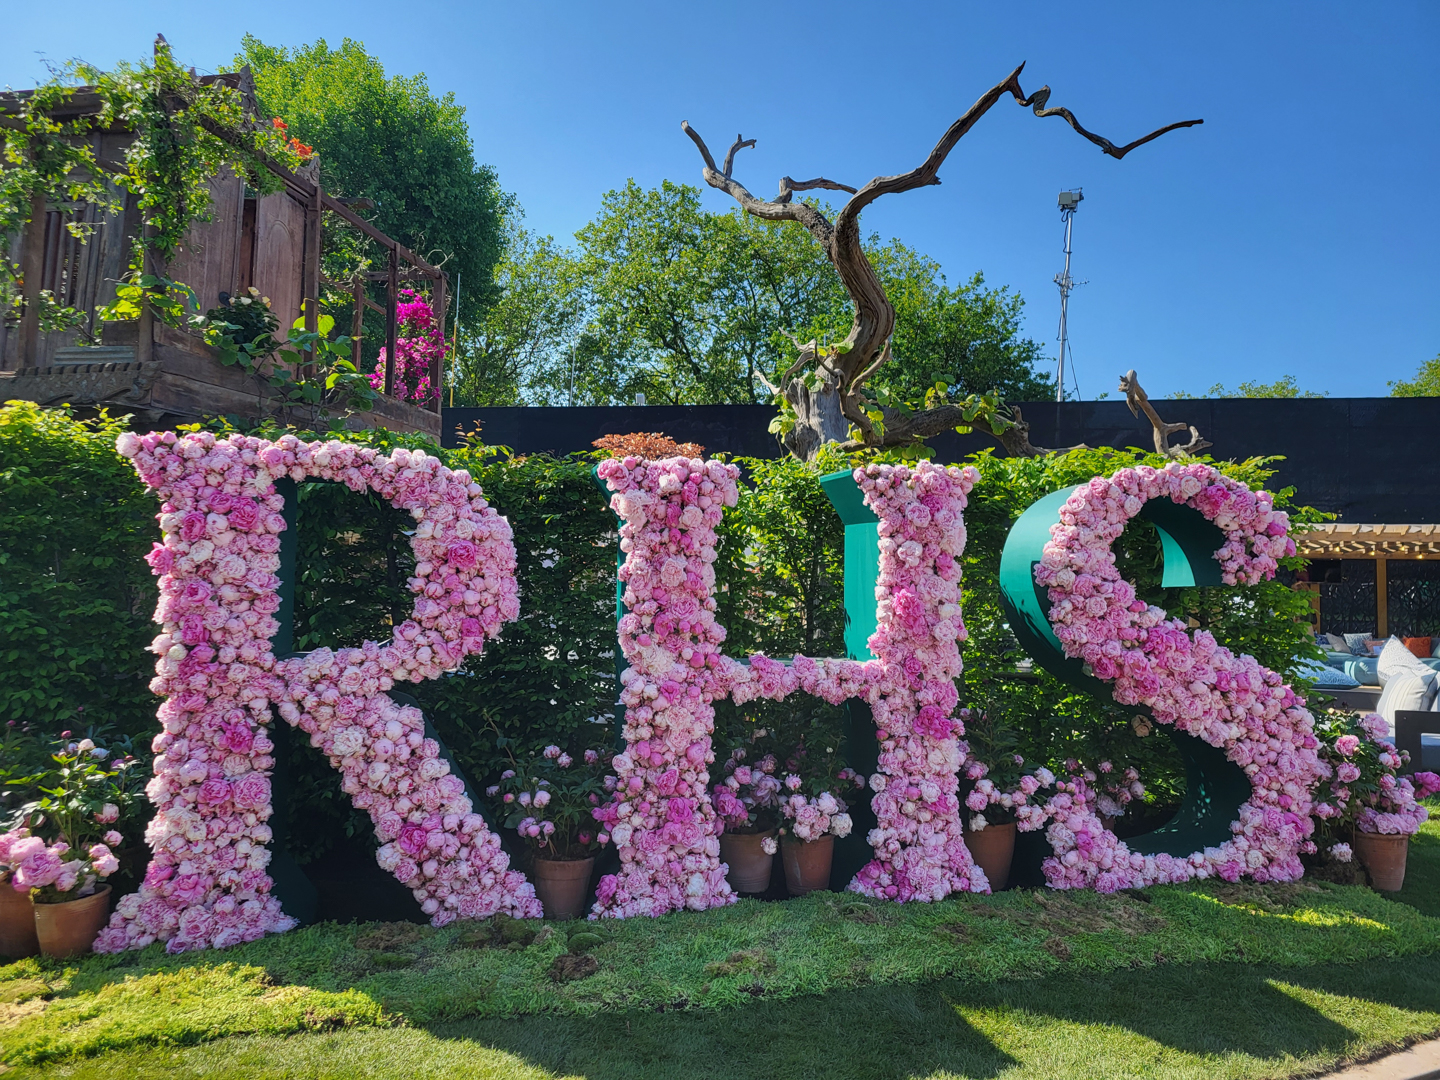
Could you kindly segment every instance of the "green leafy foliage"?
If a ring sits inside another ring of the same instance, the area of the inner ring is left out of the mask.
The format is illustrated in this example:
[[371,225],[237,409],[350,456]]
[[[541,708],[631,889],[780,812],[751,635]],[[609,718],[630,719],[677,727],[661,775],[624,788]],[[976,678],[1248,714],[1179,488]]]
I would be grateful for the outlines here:
[[[1214,384],[1204,396],[1211,398],[1237,397],[1244,398],[1277,398],[1290,399],[1299,398],[1320,399],[1328,396],[1327,392],[1319,392],[1301,389],[1293,375],[1285,375],[1270,383],[1266,383],[1256,380],[1240,382],[1234,390],[1230,390],[1220,383]],[[1196,395],[1184,392],[1178,392],[1170,396],[1174,399],[1193,399]]]
[[103,415],[94,421],[76,421],[67,409],[43,409],[27,402],[10,402],[0,409],[0,720],[29,723],[46,733],[108,721],[123,733],[137,735],[153,728],[155,700],[148,688],[154,661],[147,648],[156,631],[150,621],[158,593],[144,556],[160,535],[154,517],[158,508],[114,446],[126,423]]
[[[367,198],[375,204],[371,218],[376,226],[434,264],[443,264],[453,285],[463,277],[462,320],[478,319],[494,297],[493,270],[502,250],[502,215],[513,200],[501,190],[494,169],[476,163],[464,111],[451,92],[437,98],[424,75],[386,75],[383,65],[359,42],[346,38],[336,50],[323,39],[293,48],[269,45],[247,33],[234,64],[251,66],[258,98],[266,115],[282,117],[290,134],[315,148],[325,189],[340,198]],[[380,249],[369,240],[350,237],[348,254],[335,249],[327,260],[327,274],[343,281],[351,270],[380,259]]]
[[[473,404],[563,404],[571,399],[572,368],[575,404],[629,403],[640,392],[653,404],[755,403],[771,401],[769,386],[795,361],[797,341],[815,340],[823,349],[845,337],[851,321],[851,302],[822,249],[800,228],[757,220],[738,210],[717,214],[703,209],[698,188],[667,181],[648,191],[633,181],[604,195],[597,216],[577,233],[573,251],[522,230],[512,215],[507,253],[497,265],[495,282],[504,292],[481,326],[462,335],[457,361],[457,393]],[[894,359],[872,384],[902,399],[940,383],[948,394],[962,396],[996,390],[1019,399],[1044,394],[1045,384],[1031,366],[1040,356],[1038,344],[1018,337],[1022,301],[1005,290],[990,289],[978,275],[960,288],[948,287],[937,263],[895,241],[883,245],[872,235],[865,246],[898,312]]]
[[733,458],[745,470],[739,505],[727,511],[719,527],[716,572],[717,619],[727,630],[726,651],[740,657],[761,650],[779,658],[799,654],[815,657],[844,656],[843,524],[818,482],[820,475],[846,466],[846,458],[829,448],[813,465],[790,459]]
[[1403,380],[1386,383],[1391,389],[1391,397],[1440,397],[1440,354],[1434,358],[1424,362],[1411,380]]

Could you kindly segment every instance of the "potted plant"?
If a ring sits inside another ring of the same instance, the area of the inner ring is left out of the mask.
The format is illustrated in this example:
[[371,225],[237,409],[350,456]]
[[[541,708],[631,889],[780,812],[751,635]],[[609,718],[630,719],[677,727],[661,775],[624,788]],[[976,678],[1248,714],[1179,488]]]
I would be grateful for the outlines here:
[[829,887],[835,837],[849,836],[852,826],[845,798],[866,785],[865,779],[844,765],[837,753],[840,737],[835,709],[818,705],[814,708],[793,710],[770,731],[785,762],[779,808],[783,824],[780,829],[782,863],[789,893],[794,897]]
[[110,751],[88,738],[65,743],[52,756],[53,766],[41,773],[9,783],[34,790],[39,797],[20,807],[17,816],[18,827],[7,834],[5,846],[11,890],[26,893],[33,904],[34,927],[40,951],[49,956],[64,956],[88,950],[108,916],[110,885],[100,883],[120,867],[113,849],[123,842],[123,835],[112,827],[121,814],[120,803],[134,799],[128,775],[134,762],[130,758],[109,762]]
[[1055,775],[1045,767],[1027,766],[1024,757],[1016,751],[1017,739],[1014,730],[990,712],[976,709],[961,709],[959,715],[965,726],[967,742],[961,746],[967,755],[966,778],[973,784],[964,801],[971,813],[964,832],[964,841],[975,862],[985,874],[993,893],[1006,889],[1013,859],[1017,831],[1033,831],[1042,827],[1048,818],[1042,801],[1035,798],[1038,792],[1055,784]]
[[0,834],[0,956],[11,960],[31,956],[39,952],[39,944],[36,935],[34,909],[27,888],[14,885],[14,869],[19,859],[12,854],[15,844],[30,837],[29,830],[22,827]]
[[[22,826],[8,831],[0,831],[0,957],[16,959],[36,954],[40,950],[35,933],[33,906],[27,890],[10,888],[14,872],[9,850],[13,843],[30,835],[29,830]],[[28,727],[12,720],[7,722],[0,745],[0,830],[8,820],[19,818],[11,808],[12,802],[24,801],[32,793],[23,785],[43,767],[44,755],[40,743],[31,734]]]
[[1328,846],[1330,858],[1347,862],[1352,850],[1370,874],[1373,889],[1398,892],[1403,886],[1408,855],[1408,840],[1428,817],[1428,810],[1416,801],[1440,790],[1440,775],[1422,771],[1409,778],[1395,775],[1409,760],[1408,752],[1398,751],[1388,737],[1389,725],[1381,716],[1332,712],[1316,717],[1316,734],[1320,742],[1320,755],[1331,770],[1328,794],[1322,790],[1313,811],[1320,824],[1318,839],[1306,846],[1313,853],[1318,845]]
[[720,838],[721,860],[727,864],[727,879],[736,893],[762,893],[769,887],[774,855],[778,849],[776,840],[781,782],[775,775],[777,764],[774,754],[765,754],[752,765],[746,763],[748,749],[742,746],[734,749],[724,764],[725,779],[713,788],[712,801],[723,828]]
[[614,783],[606,774],[613,754],[595,749],[585,750],[579,763],[555,744],[521,761],[511,758],[514,767],[503,771],[499,784],[487,788],[487,795],[500,798],[506,815],[503,823],[533,847],[535,856],[532,879],[546,916],[560,921],[583,915],[597,850],[609,841],[609,836],[592,815]]

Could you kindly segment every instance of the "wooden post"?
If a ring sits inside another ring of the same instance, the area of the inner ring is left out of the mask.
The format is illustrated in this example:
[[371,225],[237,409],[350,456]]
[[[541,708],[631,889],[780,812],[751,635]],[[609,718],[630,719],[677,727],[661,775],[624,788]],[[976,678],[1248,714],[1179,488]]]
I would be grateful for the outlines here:
[[389,253],[389,269],[386,316],[386,358],[384,368],[383,392],[387,396],[393,396],[394,368],[397,334],[396,308],[398,296],[398,254],[392,246]]
[[441,354],[432,361],[430,374],[431,384],[435,394],[434,402],[429,407],[438,414],[441,412],[444,365],[446,314],[448,303],[448,276],[441,270],[433,287],[434,309],[441,332],[442,342]]
[[[304,297],[305,330],[311,334],[318,330],[323,193],[317,169],[313,192],[307,209],[306,220],[302,285]],[[313,345],[307,350],[303,376],[313,377],[319,352]]]
[[1385,557],[1376,557],[1376,597],[1377,619],[1377,637],[1384,639],[1389,638],[1388,615],[1388,586],[1387,561]]
[[352,288],[354,307],[352,316],[351,333],[352,343],[351,348],[352,362],[359,371],[362,361],[362,348],[363,322],[365,303],[365,284],[364,279],[360,274],[356,274],[352,283]]
[[39,322],[39,294],[41,290],[45,242],[46,202],[44,192],[36,192],[30,197],[30,219],[27,225],[22,263],[24,311],[20,325],[20,337],[19,368],[36,367],[39,350],[40,327]]
[[[137,327],[136,362],[150,362],[154,357],[154,339],[155,327],[154,312],[148,299],[142,299]],[[160,275],[163,268],[157,265],[157,259],[148,245],[143,247],[141,268],[142,274]],[[154,227],[146,222],[142,227],[142,236],[147,239],[154,235]]]

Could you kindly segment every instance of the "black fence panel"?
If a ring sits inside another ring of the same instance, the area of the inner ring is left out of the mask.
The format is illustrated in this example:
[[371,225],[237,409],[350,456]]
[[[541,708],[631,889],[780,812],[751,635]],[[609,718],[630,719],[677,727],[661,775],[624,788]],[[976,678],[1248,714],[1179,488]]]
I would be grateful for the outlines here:
[[[1224,460],[1276,455],[1285,457],[1272,484],[1296,486],[1300,501],[1334,513],[1349,522],[1440,523],[1440,468],[1435,463],[1440,417],[1440,398],[1226,399],[1157,400],[1156,408],[1166,421],[1192,423],[1214,446],[1209,452]],[[483,440],[527,453],[586,451],[602,435],[653,431],[705,446],[707,450],[767,458],[782,452],[767,428],[776,411],[769,405],[709,405],[522,408],[452,408],[442,411],[443,444],[456,446],[459,432],[480,426]],[[1031,443],[1042,447],[1105,446],[1152,448],[1150,425],[1132,416],[1123,400],[1108,401],[1020,403],[1024,418],[1031,423]],[[929,440],[940,461],[956,461],[995,442],[986,436],[948,434]]]

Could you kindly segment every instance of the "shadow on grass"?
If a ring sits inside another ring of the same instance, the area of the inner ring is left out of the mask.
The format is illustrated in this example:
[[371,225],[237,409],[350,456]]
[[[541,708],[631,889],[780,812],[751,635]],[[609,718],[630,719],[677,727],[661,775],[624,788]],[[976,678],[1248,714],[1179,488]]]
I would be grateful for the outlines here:
[[[1427,916],[1440,916],[1440,837],[1434,824],[1426,823],[1421,832],[1411,837],[1404,886],[1400,892],[1383,894],[1389,898],[1410,905]],[[1433,799],[1426,804],[1431,810],[1432,817],[1440,817],[1440,810]]]
[[1321,968],[1275,968],[1238,964],[1161,967],[1091,976],[1078,974],[973,987],[954,981],[861,989],[781,1002],[759,1001],[737,1010],[622,1013],[583,1018],[541,1016],[435,1025],[426,1029],[438,1038],[471,1042],[512,1054],[548,1072],[597,1080],[681,1078],[865,1078],[871,1080],[945,1074],[988,1079],[1016,1065],[1037,1066],[1022,1045],[1047,1029],[1078,1053],[1088,1039],[1110,1039],[1117,1028],[1194,1059],[1242,1056],[1269,1062],[1316,1057],[1332,1061],[1353,1051],[1362,1035],[1321,1012],[1288,987],[1417,1012],[1440,1013],[1440,956]]

